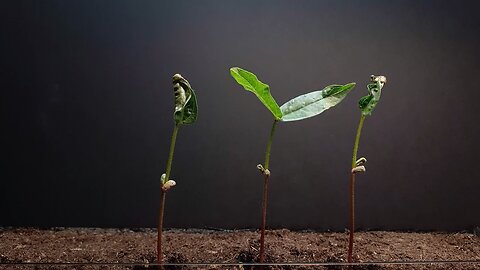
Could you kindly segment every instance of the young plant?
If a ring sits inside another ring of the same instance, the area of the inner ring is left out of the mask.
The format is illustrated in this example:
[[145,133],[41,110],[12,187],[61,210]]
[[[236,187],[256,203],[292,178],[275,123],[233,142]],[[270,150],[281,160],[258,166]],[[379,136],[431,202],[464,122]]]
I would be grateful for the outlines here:
[[352,263],[353,242],[355,222],[354,223],[355,211],[354,207],[355,185],[355,177],[356,173],[366,171],[364,164],[367,160],[363,157],[357,160],[357,154],[361,132],[366,116],[370,116],[380,99],[382,89],[386,82],[386,76],[377,76],[371,75],[371,83],[367,84],[368,95],[361,98],[358,103],[361,111],[361,115],[355,139],[352,158],[350,181],[350,210],[349,208],[350,215],[349,220],[350,226],[348,257],[348,263]]
[[197,118],[197,114],[198,110],[196,96],[188,81],[179,74],[175,74],[173,77],[173,85],[175,100],[175,107],[173,116],[174,122],[174,126],[166,168],[166,172],[161,177],[161,190],[158,226],[157,249],[157,262],[162,263],[162,240],[163,220],[164,214],[166,193],[177,183],[174,180],[170,179],[171,168],[177,135],[180,125],[191,124],[195,122]]
[[263,264],[265,257],[265,248],[264,244],[268,195],[268,184],[271,173],[269,169],[271,148],[276,126],[279,121],[285,122],[303,120],[317,115],[341,102],[354,87],[356,83],[351,83],[344,85],[331,85],[326,87],[322,90],[309,93],[294,98],[279,107],[273,97],[271,96],[269,86],[261,81],[252,73],[237,67],[232,67],[230,71],[232,77],[247,90],[254,93],[272,114],[274,118],[266,148],[264,164],[256,165],[263,175],[264,179],[262,202],[262,208],[260,234],[260,247],[259,262]]

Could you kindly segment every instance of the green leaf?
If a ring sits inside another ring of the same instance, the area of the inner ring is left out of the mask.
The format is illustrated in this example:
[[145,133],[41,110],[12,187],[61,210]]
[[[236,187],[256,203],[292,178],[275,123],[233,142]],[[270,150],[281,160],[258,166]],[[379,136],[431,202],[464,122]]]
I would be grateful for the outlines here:
[[386,77],[382,76],[376,76],[372,75],[371,78],[371,83],[368,84],[367,87],[369,94],[361,98],[358,103],[363,115],[368,117],[372,113],[380,99],[381,93],[383,87],[386,82]]
[[296,121],[312,117],[317,115],[341,102],[351,90],[355,87],[355,83],[350,83],[345,85],[331,85],[324,88],[323,90],[311,92],[294,98],[284,104],[280,108],[283,115],[281,121],[287,122],[290,121]]
[[260,100],[271,112],[275,118],[275,119],[280,120],[282,117],[282,113],[278,105],[270,93],[269,86],[258,79],[255,74],[245,70],[237,67],[232,67],[230,71],[231,76],[241,85],[247,90],[253,92]]
[[197,118],[198,110],[197,100],[196,95],[194,91],[187,80],[183,78],[180,74],[176,74],[173,81],[174,87],[175,101],[175,105],[174,120],[177,125],[186,124],[191,124],[195,122]]
[[196,95],[193,89],[191,89],[191,95],[189,100],[187,100],[186,104],[183,111],[183,120],[182,118],[181,124],[192,124],[196,121],[198,112],[198,107]]

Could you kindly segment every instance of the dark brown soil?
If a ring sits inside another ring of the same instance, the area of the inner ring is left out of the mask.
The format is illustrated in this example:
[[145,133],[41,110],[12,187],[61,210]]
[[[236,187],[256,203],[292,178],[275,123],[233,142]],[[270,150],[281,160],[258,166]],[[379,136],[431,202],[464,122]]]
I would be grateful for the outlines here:
[[[69,266],[27,265],[6,265],[6,263],[30,263],[34,262],[51,263],[69,262],[92,263],[154,263],[156,256],[156,232],[151,230],[86,229],[82,228],[42,230],[34,229],[20,229],[0,229],[0,268],[5,269],[133,269],[145,269],[144,266],[81,265]],[[456,261],[467,260],[476,262],[464,263],[440,263],[416,265],[406,264],[399,265],[383,264],[360,265],[353,269],[480,269],[480,236],[469,233],[409,233],[373,231],[375,232],[360,232],[355,235],[355,253],[356,262],[427,261]],[[195,266],[169,266],[175,269],[248,269],[249,266],[239,266],[240,262],[248,263],[257,262],[259,233],[249,231],[169,230],[164,233],[165,263],[211,263],[211,265]],[[271,230],[266,233],[267,262],[274,263],[345,262],[348,237],[347,233],[331,233],[297,232],[286,230]],[[269,269],[347,269],[346,266],[273,265]],[[238,265],[214,265],[214,263],[226,263]]]

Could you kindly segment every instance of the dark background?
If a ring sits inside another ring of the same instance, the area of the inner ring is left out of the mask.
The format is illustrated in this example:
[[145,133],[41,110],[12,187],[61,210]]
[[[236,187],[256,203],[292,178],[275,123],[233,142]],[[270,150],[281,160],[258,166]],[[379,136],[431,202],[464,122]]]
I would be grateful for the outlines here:
[[73,1],[1,1],[0,6],[1,28],[0,61],[1,117],[0,226],[49,226],[156,227],[159,198],[159,177],[164,172],[173,124],[173,95],[171,76],[177,72],[186,77],[197,91],[200,113],[196,124],[180,128],[171,176],[178,185],[167,197],[166,227],[185,227],[255,228],[259,225],[262,178],[255,166],[262,161],[272,117],[254,95],[243,90],[229,75],[229,67],[239,66],[252,71],[271,86],[273,95],[280,105],[293,97],[335,83],[357,82],[357,86],[341,104],[317,117],[303,121],[279,124],[272,149],[268,223],[271,228],[342,230],[347,226],[348,178],[352,147],[359,117],[356,100],[367,93],[365,86],[371,73],[389,77],[381,101],[371,117],[366,119],[358,155],[368,157],[367,173],[357,177],[357,225],[364,229],[465,230],[480,225],[479,115],[480,39],[479,1],[473,1],[162,1]]

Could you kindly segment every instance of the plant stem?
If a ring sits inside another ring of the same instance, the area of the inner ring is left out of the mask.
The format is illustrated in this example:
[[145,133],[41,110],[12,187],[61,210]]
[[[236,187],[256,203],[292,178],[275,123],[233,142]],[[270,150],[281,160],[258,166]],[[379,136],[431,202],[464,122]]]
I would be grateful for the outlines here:
[[347,260],[350,264],[352,261],[353,244],[354,230],[355,225],[354,218],[354,192],[355,178],[355,174],[351,172],[350,179],[350,206],[349,210],[350,214],[349,220],[350,224],[349,240],[348,253]]
[[269,138],[265,155],[264,170],[265,168],[264,175],[264,183],[262,203],[262,211],[261,226],[260,249],[260,255],[259,262],[263,264],[265,257],[265,244],[264,246],[265,238],[266,216],[267,211],[268,191],[268,183],[270,175],[270,172],[268,171],[269,167],[270,155],[273,138],[278,120],[275,120],[272,125],[272,126]]
[[175,124],[173,131],[168,158],[165,175],[165,178],[161,184],[160,195],[160,204],[159,215],[157,235],[157,262],[160,263],[162,262],[162,241],[163,221],[165,205],[166,192],[162,188],[166,181],[168,181],[170,176],[171,168],[177,135],[179,127],[179,125]]
[[355,141],[352,158],[352,169],[356,167],[357,155],[359,143],[361,132],[364,123],[365,117],[362,113],[357,130]]
[[[348,262],[350,263],[352,262],[353,242],[355,223],[354,219],[355,217],[355,172],[351,171],[350,180],[350,210],[349,208],[350,215],[349,219],[350,227],[348,256],[347,257]],[[356,167],[357,155],[359,143],[361,132],[365,118],[365,117],[362,113],[357,130],[353,151],[352,158],[352,170]]]
[[270,155],[273,138],[278,120],[275,120],[272,125],[270,135],[268,142],[266,151],[265,156],[265,161],[264,166],[265,170],[268,170],[269,168]]

